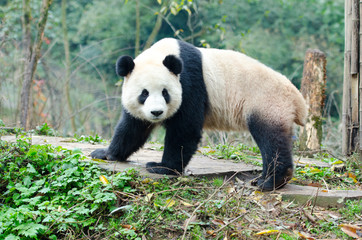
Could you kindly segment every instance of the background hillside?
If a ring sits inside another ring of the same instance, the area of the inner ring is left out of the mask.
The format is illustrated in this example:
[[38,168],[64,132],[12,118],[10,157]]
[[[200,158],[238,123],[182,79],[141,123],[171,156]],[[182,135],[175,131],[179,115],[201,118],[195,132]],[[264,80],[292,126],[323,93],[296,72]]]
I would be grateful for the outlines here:
[[[195,1],[149,0],[54,0],[50,7],[48,19],[44,34],[40,57],[32,86],[31,108],[29,121],[31,126],[42,125],[45,121],[63,135],[100,133],[104,138],[110,138],[121,111],[120,97],[121,88],[114,70],[114,64],[118,56],[126,54],[134,56],[154,42],[164,37],[175,37],[192,43],[197,46],[232,49],[246,53],[287,76],[299,88],[302,75],[304,55],[307,48],[318,48],[327,54],[327,101],[324,118],[338,123],[340,116],[340,105],[342,93],[344,33],[344,0],[283,0],[273,1],[251,0],[199,0]],[[0,117],[7,126],[19,126],[21,89],[24,73],[24,31],[23,4],[21,0],[0,0]],[[42,1],[30,1],[31,13],[31,34],[35,37]]]

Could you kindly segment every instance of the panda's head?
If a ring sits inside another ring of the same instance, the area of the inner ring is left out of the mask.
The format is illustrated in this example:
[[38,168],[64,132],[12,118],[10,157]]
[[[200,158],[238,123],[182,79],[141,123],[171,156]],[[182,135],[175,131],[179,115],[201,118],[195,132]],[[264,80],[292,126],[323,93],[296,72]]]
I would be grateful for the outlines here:
[[122,103],[126,110],[133,116],[139,119],[155,123],[161,122],[175,114],[181,105],[182,97],[182,89],[180,81],[180,74],[182,70],[182,61],[174,55],[168,55],[157,61],[153,58],[143,58],[139,56],[134,60],[128,56],[123,56],[118,59],[116,65],[116,71],[118,75],[124,77],[124,81],[122,91]]

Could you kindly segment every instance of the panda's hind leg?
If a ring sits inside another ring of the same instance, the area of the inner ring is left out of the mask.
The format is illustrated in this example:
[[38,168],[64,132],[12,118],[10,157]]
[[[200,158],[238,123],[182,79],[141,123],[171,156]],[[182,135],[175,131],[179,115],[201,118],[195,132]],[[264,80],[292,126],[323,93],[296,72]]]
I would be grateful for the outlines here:
[[261,152],[263,161],[263,171],[257,182],[259,188],[264,191],[271,191],[282,187],[292,178],[293,174],[292,145],[292,126],[288,126],[263,118],[260,114],[254,113],[249,116],[247,122],[249,130],[257,144]]

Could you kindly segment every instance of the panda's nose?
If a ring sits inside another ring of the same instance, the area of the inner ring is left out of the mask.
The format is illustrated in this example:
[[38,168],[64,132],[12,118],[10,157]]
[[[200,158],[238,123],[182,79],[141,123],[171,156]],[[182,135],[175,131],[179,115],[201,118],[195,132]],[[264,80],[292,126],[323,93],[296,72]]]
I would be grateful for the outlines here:
[[164,111],[151,111],[152,114],[157,117],[161,115],[163,112]]

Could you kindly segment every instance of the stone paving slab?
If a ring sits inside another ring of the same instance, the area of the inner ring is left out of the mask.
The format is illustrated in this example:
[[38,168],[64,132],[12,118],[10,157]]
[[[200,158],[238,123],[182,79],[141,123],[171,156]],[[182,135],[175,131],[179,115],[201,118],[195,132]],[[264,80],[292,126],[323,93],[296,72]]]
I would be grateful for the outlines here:
[[306,204],[315,205],[323,207],[343,207],[347,200],[362,199],[362,190],[329,190],[315,187],[295,185],[291,184],[287,184],[284,188],[277,190],[278,193],[281,193],[283,201],[284,200],[294,201],[302,204]]
[[[205,176],[225,174],[240,172],[249,172],[256,171],[260,172],[262,168],[251,164],[239,163],[235,163],[230,160],[224,160],[211,158],[207,156],[199,154],[195,154],[191,160],[185,171],[185,175],[194,176]],[[122,171],[128,168],[135,168],[139,170],[142,175],[158,177],[162,177],[162,175],[148,173],[145,168],[147,162],[152,161],[161,162],[163,152],[159,150],[153,150],[155,149],[159,149],[159,145],[146,144],[144,148],[141,149],[129,157],[128,161],[124,162],[104,161],[98,161],[98,165],[102,168],[113,171]],[[43,136],[32,136],[32,144],[50,144],[54,146],[61,146],[68,149],[80,149],[90,160],[90,153],[94,150],[99,148],[106,147],[106,145],[97,144],[95,145],[88,143],[73,142],[73,138],[66,138]],[[2,139],[8,141],[15,141],[15,136],[3,136]]]

